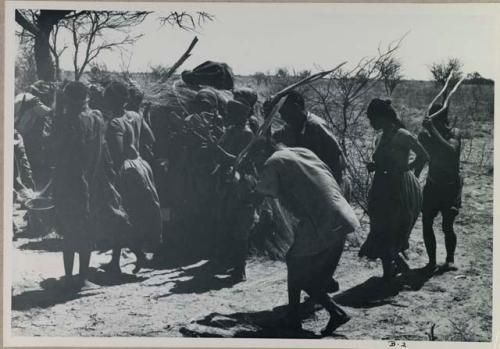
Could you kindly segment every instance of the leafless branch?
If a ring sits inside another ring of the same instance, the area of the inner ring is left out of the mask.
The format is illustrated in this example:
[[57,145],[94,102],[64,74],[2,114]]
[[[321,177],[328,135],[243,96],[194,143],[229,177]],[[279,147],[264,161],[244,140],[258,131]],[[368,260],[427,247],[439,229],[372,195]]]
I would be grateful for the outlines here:
[[214,20],[215,16],[203,11],[199,11],[194,14],[189,13],[184,11],[180,12],[176,11],[172,11],[166,16],[160,17],[160,24],[165,25],[175,26],[181,29],[189,31],[196,31],[196,28],[201,27],[206,23]]

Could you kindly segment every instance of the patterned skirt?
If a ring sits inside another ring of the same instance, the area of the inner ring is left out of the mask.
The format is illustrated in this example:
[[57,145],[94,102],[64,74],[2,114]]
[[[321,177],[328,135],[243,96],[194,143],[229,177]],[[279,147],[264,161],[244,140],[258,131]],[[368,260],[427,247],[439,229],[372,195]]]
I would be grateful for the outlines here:
[[376,172],[373,183],[369,193],[368,208],[370,220],[370,231],[366,241],[362,246],[359,252],[359,256],[365,256],[371,259],[382,258],[394,258],[398,253],[406,250],[409,246],[409,237],[415,223],[421,211],[422,205],[422,190],[419,182],[413,172],[409,171],[401,172],[386,173]]

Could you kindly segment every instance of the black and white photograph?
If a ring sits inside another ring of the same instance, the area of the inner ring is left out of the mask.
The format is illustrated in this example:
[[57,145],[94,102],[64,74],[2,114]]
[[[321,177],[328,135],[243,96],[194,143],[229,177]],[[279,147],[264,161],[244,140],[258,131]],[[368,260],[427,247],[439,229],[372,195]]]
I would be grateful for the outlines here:
[[499,75],[500,11],[498,4],[294,3],[195,3],[9,1],[5,7],[4,154],[4,302],[4,346],[100,346],[400,348],[494,348],[498,343],[498,256],[494,257],[494,182],[495,82]]

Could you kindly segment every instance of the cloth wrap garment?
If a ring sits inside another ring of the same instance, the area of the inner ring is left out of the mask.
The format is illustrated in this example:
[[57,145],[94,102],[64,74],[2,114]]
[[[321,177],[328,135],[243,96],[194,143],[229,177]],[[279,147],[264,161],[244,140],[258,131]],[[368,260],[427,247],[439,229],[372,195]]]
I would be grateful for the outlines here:
[[360,249],[359,255],[372,259],[381,258],[394,258],[397,253],[405,251],[409,246],[409,240],[410,234],[422,208],[422,191],[418,180],[412,171],[408,169],[409,149],[403,140],[404,137],[411,136],[409,132],[403,129],[398,129],[393,136],[386,140],[379,140],[373,157],[376,167],[375,173],[368,199],[368,208],[370,220],[370,232],[365,242]]
[[57,232],[63,236],[66,248],[74,250],[85,249],[107,249],[122,245],[131,237],[131,228],[128,216],[123,208],[121,198],[113,183],[114,175],[110,156],[105,137],[105,124],[100,112],[92,109],[85,105],[77,111],[67,111],[64,119],[65,125],[60,133],[58,141],[58,155],[55,170],[53,185],[53,194],[55,206]]
[[162,224],[160,209],[160,204],[153,177],[152,171],[148,163],[140,157],[138,150],[140,147],[140,137],[143,120],[141,116],[137,113],[132,111],[126,111],[122,117],[115,118],[110,121],[108,128],[108,138],[119,136],[123,136],[123,153],[117,155],[121,157],[113,159],[118,176],[117,181],[118,189],[123,198],[124,206],[130,217],[134,234],[134,240],[144,242],[147,249],[151,251],[155,250],[161,242]]
[[353,210],[344,197],[328,166],[324,163],[311,151],[304,148],[285,148],[275,152],[265,163],[261,181],[258,185],[266,192],[278,198],[281,204],[293,214],[300,222],[294,232],[294,241],[287,254],[287,263],[289,267],[289,276],[303,285],[303,289],[313,284],[325,284],[334,272],[342,252],[347,234],[354,231],[360,226]]

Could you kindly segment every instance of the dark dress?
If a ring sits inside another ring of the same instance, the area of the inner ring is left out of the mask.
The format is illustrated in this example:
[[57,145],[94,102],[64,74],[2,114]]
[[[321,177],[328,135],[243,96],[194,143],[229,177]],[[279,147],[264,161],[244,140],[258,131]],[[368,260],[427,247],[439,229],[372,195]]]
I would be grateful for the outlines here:
[[381,258],[394,258],[398,253],[408,249],[410,234],[421,210],[422,204],[422,191],[418,180],[412,171],[408,169],[408,165],[410,145],[407,137],[416,140],[410,133],[402,128],[394,132],[393,136],[379,141],[373,157],[376,167],[375,173],[368,199],[368,208],[370,220],[370,232],[365,242],[360,249],[359,255],[372,259]]
[[120,154],[113,154],[113,162],[118,175],[117,180],[118,189],[123,198],[124,205],[132,223],[135,241],[144,242],[146,247],[153,251],[160,244],[161,240],[162,223],[160,209],[160,204],[153,177],[152,171],[148,163],[140,157],[138,150],[140,146],[140,135],[142,119],[140,115],[132,111],[126,111],[122,117],[115,118],[110,121],[107,132],[108,139],[115,137],[123,137],[123,152]]
[[113,173],[111,160],[105,139],[105,124],[100,112],[85,106],[77,112],[69,112],[65,115],[66,125],[62,127],[58,141],[58,155],[55,169],[53,185],[53,195],[55,206],[57,232],[63,236],[66,248],[73,250],[87,249],[108,249],[124,243],[129,239],[131,231],[129,219],[122,205],[121,198],[113,183]]

